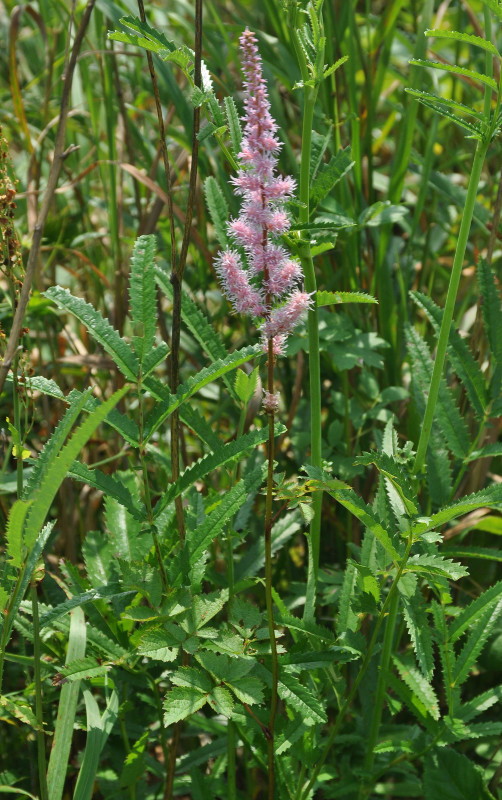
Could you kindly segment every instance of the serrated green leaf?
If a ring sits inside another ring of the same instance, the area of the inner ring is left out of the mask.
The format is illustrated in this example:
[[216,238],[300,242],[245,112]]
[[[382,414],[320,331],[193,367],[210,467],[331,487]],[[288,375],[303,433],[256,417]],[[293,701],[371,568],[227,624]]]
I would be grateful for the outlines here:
[[226,682],[229,688],[232,690],[239,701],[244,704],[250,705],[263,703],[264,698],[262,682],[257,678],[253,676],[247,676],[242,678],[234,678]]
[[14,567],[21,568],[23,561],[23,531],[24,521],[30,507],[32,501],[16,500],[10,511],[7,523],[6,534],[8,562]]
[[444,29],[430,29],[425,31],[425,37],[433,37],[437,39],[448,39],[473,45],[481,48],[495,56],[501,57],[498,51],[492,42],[479,36],[474,35],[461,32]]
[[442,62],[438,62],[422,59],[417,59],[413,58],[408,62],[412,65],[436,69],[442,71],[446,71],[456,75],[470,78],[472,81],[481,83],[489,87],[495,92],[497,92],[498,88],[496,81],[492,78],[488,76],[470,69]]
[[424,598],[418,589],[410,599],[402,595],[403,609],[403,614],[406,624],[413,646],[419,668],[426,679],[430,681],[432,677],[434,669],[434,659],[432,645],[432,637],[425,608]]
[[388,224],[400,222],[403,218],[409,214],[408,207],[401,205],[394,205],[387,201],[378,201],[367,208],[359,215],[357,223],[360,228],[365,227],[379,227]]
[[214,432],[210,424],[204,418],[195,406],[185,403],[179,410],[181,420],[201,441],[208,445],[211,449],[215,450],[221,446],[222,442],[218,434]]
[[[155,629],[142,634],[138,648],[138,653],[149,658],[165,662],[172,662],[178,655],[180,644],[186,637],[185,632],[178,628],[178,637],[177,639],[172,636],[167,635],[165,630],[161,629]],[[176,626],[173,625],[171,629],[176,630]]]
[[43,294],[54,302],[62,309],[74,315],[88,330],[91,335],[103,348],[110,356],[116,365],[128,380],[136,381],[138,373],[138,362],[135,354],[129,345],[99,312],[81,298],[74,297],[69,291],[59,286],[52,286]]
[[164,717],[164,725],[168,726],[186,718],[200,709],[207,703],[207,695],[202,693],[196,689],[188,687],[176,687],[167,693],[163,704],[165,712]]
[[297,617],[283,610],[275,615],[275,620],[276,626],[284,626],[291,630],[299,631],[320,640],[325,643],[334,643],[335,639],[334,635],[329,629],[314,622]]
[[[28,725],[34,730],[39,731],[44,729],[39,725],[35,716],[29,705],[20,698],[5,696],[0,694],[0,708],[7,712],[10,716],[24,724]],[[4,788],[0,786],[0,791]]]
[[26,378],[26,385],[32,390],[39,391],[46,395],[59,399],[64,399],[64,394],[54,380],[46,378],[42,376],[34,376]]
[[497,703],[502,702],[502,686],[491,687],[491,688],[470,700],[463,702],[457,713],[463,721],[468,722],[483,713]]
[[[456,457],[463,458],[469,449],[470,443],[469,433],[464,419],[460,413],[456,401],[443,378],[441,379],[436,409],[436,419],[440,430],[450,450]],[[412,363],[412,370],[413,380],[417,382],[417,392],[423,395],[429,390],[433,367],[432,360],[428,347],[420,335],[415,329],[408,327],[406,333],[408,348]]]
[[[457,659],[452,672],[452,684],[457,687],[462,685],[469,675],[478,657],[482,651],[492,630],[499,619],[502,608],[502,597],[495,602],[487,605],[479,615],[473,627],[470,631],[466,641]],[[450,642],[452,638],[450,634]]]
[[85,392],[73,397],[69,395],[66,401],[69,402],[69,406],[53,433],[45,445],[38,457],[29,479],[25,486],[23,493],[23,498],[28,499],[39,487],[50,465],[59,453],[77,418],[80,413],[84,408],[90,396],[90,389]]
[[128,16],[120,19],[121,23],[137,33],[134,35],[116,31],[108,34],[109,39],[134,45],[155,53],[162,59],[174,63],[180,67],[187,76],[191,77],[193,72],[194,58],[193,51],[184,45],[178,47],[161,33],[136,17]]
[[473,624],[477,621],[481,614],[499,603],[502,596],[502,581],[498,581],[474,600],[453,620],[448,629],[448,640],[453,643]]
[[447,504],[454,493],[453,484],[453,476],[452,465],[449,453],[443,437],[437,426],[432,427],[430,439],[430,445],[427,449],[426,458],[426,478],[432,509],[435,510]]
[[406,571],[413,572],[424,575],[445,577],[451,580],[457,580],[468,575],[468,571],[461,565],[440,556],[432,555],[415,555],[408,559],[406,566]]
[[[231,96],[225,96],[224,101],[225,110],[228,128],[234,154],[239,153],[242,139],[242,131],[238,112],[234,101]],[[207,183],[208,178],[205,183]]]
[[350,170],[355,162],[351,160],[347,149],[339,151],[336,155],[332,157],[328,163],[321,166],[318,173],[311,186],[310,195],[311,208],[315,208],[320,203],[333,188]]
[[424,788],[426,800],[435,800],[439,798],[447,800],[494,800],[492,796],[485,786],[481,773],[473,762],[465,755],[456,752],[448,748],[435,748],[434,752],[426,754],[424,776]]
[[327,721],[325,710],[323,705],[312,692],[301,684],[300,681],[291,674],[284,674],[278,683],[278,691],[279,697],[298,713],[301,715],[303,720],[307,722],[311,720],[312,722],[323,723]]
[[155,260],[156,244],[154,235],[139,236],[135,242],[131,259],[130,283],[129,292],[130,298],[131,318],[135,331],[133,342],[134,349],[139,362],[143,366],[146,356],[153,351],[155,340],[156,318],[155,310],[156,306],[154,264]]
[[422,90],[406,89],[407,93],[419,100],[425,105],[440,114],[445,116],[476,135],[476,138],[480,138],[481,130],[473,124],[468,122],[462,118],[457,117],[453,112],[447,111],[440,106],[464,113],[476,118],[481,125],[485,122],[485,116],[480,112],[476,111],[472,108],[450,98],[445,98]]
[[104,420],[109,412],[130,389],[127,385],[115,393],[104,403],[87,417],[77,429],[66,444],[48,466],[41,480],[39,488],[34,492],[33,501],[26,518],[24,529],[24,540],[26,547],[31,548],[34,544],[44,523],[45,518],[50,509],[54,498],[72,463],[100,423]]
[[187,666],[183,666],[170,676],[170,680],[174,685],[182,687],[191,687],[201,692],[206,693],[210,692],[213,688],[213,685],[207,674],[195,667]]
[[[181,385],[175,395],[171,395],[154,409],[145,422],[145,432],[144,442],[148,442],[152,435],[175,410],[203,387],[221,377],[261,353],[260,346],[252,345],[230,354],[225,359],[215,361],[208,367],[201,370]],[[144,382],[148,389],[149,384]]]
[[387,531],[383,528],[370,506],[367,506],[361,498],[352,490],[330,492],[335,499],[361,521],[375,536],[391,558],[398,563],[400,557],[393,544]]
[[215,686],[207,698],[208,703],[217,713],[230,718],[232,715],[234,704],[231,694],[227,688],[220,686]]
[[[130,444],[135,448],[139,448],[139,430],[134,420],[121,413],[114,407],[106,416],[106,423],[112,427]],[[90,395],[87,392],[83,394],[87,397],[83,408],[85,412],[91,413],[102,405],[102,401]],[[67,396],[66,401],[71,403],[75,400],[82,397],[82,393],[74,388]]]
[[397,668],[401,678],[413,694],[422,704],[428,713],[437,721],[440,717],[438,701],[434,690],[429,682],[417,668],[396,655],[393,655],[393,661]]
[[[254,448],[268,440],[268,429],[253,431],[228,443],[212,453],[205,456],[183,472],[178,481],[167,488],[163,496],[156,505],[154,517],[157,517],[166,506],[197,481],[202,479],[210,472],[240,456],[250,449]],[[277,436],[285,430],[285,426],[279,425],[275,427]]]
[[208,176],[204,182],[204,191],[206,202],[217,239],[221,247],[227,247],[229,242],[227,231],[227,225],[229,218],[229,209],[224,195],[214,177]]
[[492,10],[493,14],[494,12],[498,18],[502,20],[502,4],[501,0],[483,0],[483,3]]
[[427,531],[431,531],[443,526],[444,524],[465,514],[483,507],[499,506],[502,502],[502,485],[498,484],[493,484],[492,486],[475,493],[466,496],[455,503],[442,509],[438,512],[428,517],[426,522],[422,521],[418,521],[412,525],[412,531],[414,535],[420,535]]
[[78,480],[102,491],[105,495],[113,498],[129,512],[133,517],[139,521],[146,521],[146,511],[132,496],[126,485],[120,480],[113,475],[104,473],[98,469],[90,469],[86,464],[78,462],[74,462],[69,471],[68,477]]
[[69,681],[74,681],[84,679],[88,679],[105,675],[110,670],[110,665],[100,665],[97,660],[90,656],[81,659],[77,659],[69,663],[59,671]]
[[484,548],[467,545],[463,547],[448,547],[447,554],[455,558],[468,559],[472,558],[497,562],[502,562],[502,550],[496,550],[492,548]]
[[373,297],[363,292],[340,292],[318,291],[316,294],[316,304],[318,307],[345,303],[367,303],[374,304],[379,302]]
[[355,459],[355,464],[362,464],[366,465],[373,464],[377,469],[392,485],[399,496],[406,514],[413,516],[419,512],[418,501],[416,494],[413,490],[408,476],[400,464],[398,464],[394,457],[385,453],[369,452],[371,453],[364,453]]
[[111,599],[119,597],[125,597],[134,593],[131,591],[122,591],[121,585],[117,583],[92,589],[72,597],[43,614],[40,619],[40,629],[47,627],[76,607],[81,606],[93,601],[101,599]]
[[395,694],[409,709],[430,734],[434,736],[437,726],[423,701],[409,688],[407,684],[389,671],[387,679],[388,684]]
[[248,496],[258,490],[263,481],[264,473],[264,468],[260,466],[245,476],[231,489],[223,495],[220,503],[211,513],[207,515],[203,523],[188,534],[186,545],[189,549],[191,563],[195,562],[209,546],[212,541],[220,534],[229,519],[232,519],[237,512],[247,500]]
[[[478,417],[483,417],[487,402],[485,382],[478,363],[452,323],[450,330],[448,346],[448,356],[467,393],[470,401]],[[436,333],[439,334],[443,316],[443,311],[427,296],[419,292],[411,292],[409,296],[424,310],[432,324]]]
[[502,313],[500,297],[498,292],[493,273],[485,259],[480,258],[477,267],[477,277],[483,300],[481,307],[487,335],[492,353],[499,365],[502,365]]

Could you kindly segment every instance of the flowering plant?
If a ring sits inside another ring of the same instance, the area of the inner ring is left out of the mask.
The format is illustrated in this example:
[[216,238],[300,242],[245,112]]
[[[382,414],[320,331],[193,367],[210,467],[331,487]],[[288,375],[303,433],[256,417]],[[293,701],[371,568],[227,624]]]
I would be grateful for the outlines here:
[[[227,248],[217,257],[216,268],[226,295],[237,313],[247,314],[263,320],[260,326],[265,350],[273,359],[284,352],[286,338],[312,303],[310,295],[300,289],[302,277],[301,266],[277,240],[290,229],[290,221],[284,206],[295,190],[294,178],[276,175],[277,155],[281,146],[276,134],[277,126],[271,115],[267,89],[262,72],[262,66],[254,34],[247,28],[240,38],[245,94],[244,134],[238,159],[240,165],[237,176],[232,180],[236,194],[243,198],[240,215],[228,223],[228,232],[238,248]],[[277,410],[277,396],[270,389],[265,394],[265,409],[270,412]]]

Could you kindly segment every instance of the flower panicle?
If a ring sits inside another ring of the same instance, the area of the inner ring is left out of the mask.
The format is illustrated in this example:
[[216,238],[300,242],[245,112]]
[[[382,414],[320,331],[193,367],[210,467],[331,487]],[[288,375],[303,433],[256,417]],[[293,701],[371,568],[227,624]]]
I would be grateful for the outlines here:
[[260,326],[264,348],[267,352],[270,339],[274,356],[283,354],[287,337],[300,320],[302,315],[312,305],[312,298],[300,289],[302,274],[300,265],[276,239],[290,230],[290,221],[285,206],[297,187],[293,178],[276,174],[277,158],[281,145],[277,135],[278,127],[270,112],[270,105],[256,38],[248,28],[239,38],[244,78],[244,97],[243,136],[238,160],[239,170],[232,182],[235,194],[243,199],[239,216],[228,223],[228,235],[238,249],[228,248],[216,259],[216,269],[227,297],[237,313],[244,313],[263,320]]

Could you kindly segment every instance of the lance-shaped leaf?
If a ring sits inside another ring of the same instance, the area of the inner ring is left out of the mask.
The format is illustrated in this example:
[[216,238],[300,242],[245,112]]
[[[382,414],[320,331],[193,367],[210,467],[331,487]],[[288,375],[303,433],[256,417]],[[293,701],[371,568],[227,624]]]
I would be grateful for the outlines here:
[[[485,126],[483,115],[478,113],[460,103],[435,95],[425,91],[411,89],[407,88],[406,92],[413,97],[418,100],[421,104],[456,124],[468,132],[471,137],[481,141],[483,137]],[[453,113],[453,110],[457,111],[461,111],[475,117],[479,117],[481,119],[476,125]]]
[[333,188],[350,170],[354,164],[349,155],[349,148],[339,151],[336,155],[332,157],[328,163],[322,166],[312,184],[310,194],[310,201],[313,209],[331,192]]
[[120,19],[121,24],[135,32],[134,34],[125,33],[116,31],[108,34],[108,38],[140,47],[156,54],[162,59],[173,63],[180,67],[189,78],[193,72],[194,56],[193,51],[185,46],[178,47],[161,33],[136,17],[128,16]]
[[437,555],[414,555],[406,562],[406,571],[426,575],[432,577],[443,577],[452,580],[457,580],[468,575],[468,571],[461,565]]
[[480,618],[480,617],[486,610],[498,605],[502,596],[502,581],[498,581],[467,606],[452,622],[448,628],[448,640],[453,643],[458,640],[463,633]]
[[[485,381],[478,363],[474,358],[464,339],[461,338],[453,322],[450,329],[448,348],[448,356],[465,389],[478,418],[482,418],[487,404]],[[443,316],[443,310],[435,304],[433,300],[420,292],[410,292],[412,299],[424,310],[432,324],[436,333],[439,334]]]
[[33,496],[33,501],[24,524],[24,545],[29,549],[33,546],[42,527],[52,504],[54,498],[72,463],[99,425],[130,388],[127,385],[115,393],[85,419],[62,449],[59,455],[49,465],[41,481],[40,486]]
[[91,388],[85,392],[78,395],[66,398],[70,404],[63,417],[59,422],[54,432],[45,445],[37,460],[24,489],[23,498],[28,499],[39,487],[49,467],[61,450],[78,416],[85,406],[90,396]]
[[[144,438],[144,443],[148,441],[161,424],[182,404],[202,388],[261,353],[260,345],[252,345],[230,354],[225,359],[216,361],[190,378],[180,387],[175,395],[171,395],[154,409],[145,422],[146,434]],[[148,379],[144,386],[151,388]]]
[[439,720],[439,706],[437,698],[433,688],[429,682],[419,670],[414,665],[400,657],[396,655],[392,657],[401,678],[408,687],[415,697],[417,697],[434,720]]
[[[184,472],[177,481],[169,486],[155,507],[155,517],[157,517],[168,504],[197,481],[205,477],[209,472],[242,455],[249,449],[254,448],[268,440],[268,429],[253,431],[228,443],[212,453],[205,456],[188,468]],[[282,425],[278,424],[275,429],[276,435],[280,435],[286,428]]]
[[74,297],[68,290],[58,286],[53,286],[44,293],[46,297],[54,301],[60,308],[73,314],[88,330],[91,335],[103,348],[110,356],[118,368],[129,380],[136,381],[138,373],[138,360],[130,346],[99,312],[81,298]]
[[[436,410],[437,425],[449,448],[456,457],[463,458],[468,451],[470,443],[469,434],[465,421],[459,410],[454,397],[445,380],[441,379]],[[408,326],[406,332],[407,343],[412,365],[412,375],[415,386],[415,399],[419,412],[422,412],[423,398],[429,390],[433,369],[433,365],[428,346],[415,329]]]
[[133,591],[123,591],[120,584],[109,584],[109,585],[89,590],[78,595],[73,596],[57,606],[44,613],[40,619],[40,630],[50,625],[74,608],[82,606],[90,602],[101,599],[105,599],[122,598],[136,593]]
[[340,292],[318,291],[316,294],[316,304],[318,307],[338,304],[353,303],[367,303],[374,304],[379,302],[373,297],[363,292]]
[[103,492],[105,496],[109,496],[113,498],[125,508],[136,519],[140,521],[146,521],[146,509],[136,501],[132,496],[128,488],[123,482],[112,475],[104,473],[98,469],[90,469],[86,464],[75,461],[72,465],[69,471],[68,476],[87,484]]
[[421,59],[410,59],[409,64],[417,66],[426,67],[448,72],[456,75],[470,78],[475,83],[481,83],[489,87],[494,91],[497,92],[498,88],[496,81],[489,76],[463,67],[442,62],[437,62]]
[[430,38],[431,37],[438,39],[447,39],[469,44],[481,48],[492,55],[500,58],[500,54],[495,46],[490,40],[474,35],[461,32],[444,29],[430,29],[425,32],[425,36]]
[[370,506],[366,505],[362,499],[352,490],[342,490],[340,491],[330,492],[335,499],[361,521],[375,536],[391,558],[397,563],[400,557],[393,544],[388,533],[383,527]]
[[429,517],[418,520],[412,525],[412,531],[414,535],[421,535],[428,531],[434,530],[442,526],[448,522],[472,511],[485,507],[496,507],[502,505],[502,484],[494,484],[489,487],[467,496],[455,503],[442,509]]
[[135,352],[142,366],[146,356],[154,349],[156,322],[156,307],[154,263],[156,247],[154,235],[139,236],[135,243],[131,259],[130,282],[129,292],[132,323],[136,334],[133,338],[133,344]]
[[374,464],[378,470],[391,484],[399,496],[404,507],[406,514],[413,516],[419,513],[418,501],[409,479],[403,468],[398,464],[394,458],[386,453],[370,452],[372,453],[365,453],[355,459],[355,464]]
[[186,545],[189,549],[191,564],[198,560],[210,544],[220,533],[225,525],[237,512],[246,500],[248,496],[258,490],[263,480],[265,467],[259,466],[248,475],[244,476],[236,485],[222,496],[221,501],[212,512],[207,515],[203,523],[187,534],[187,540]]
[[102,665],[94,657],[89,656],[72,661],[61,669],[61,674],[69,681],[75,681],[97,677],[105,675],[109,670],[111,665]]
[[462,685],[468,677],[478,657],[482,651],[496,623],[499,621],[502,608],[502,598],[499,598],[496,602],[486,607],[480,614],[471,630],[459,654],[453,669],[453,684],[457,687]]

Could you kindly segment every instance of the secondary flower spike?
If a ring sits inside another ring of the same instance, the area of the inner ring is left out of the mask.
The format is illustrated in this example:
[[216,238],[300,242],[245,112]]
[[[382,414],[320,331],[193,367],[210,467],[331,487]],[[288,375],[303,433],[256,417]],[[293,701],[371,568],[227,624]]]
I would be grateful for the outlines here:
[[295,190],[295,181],[290,177],[279,176],[276,171],[278,154],[281,145],[276,135],[277,126],[271,115],[266,85],[262,73],[262,65],[254,34],[247,28],[239,39],[244,77],[244,125],[241,150],[238,156],[239,170],[232,182],[236,195],[243,197],[239,216],[228,223],[228,234],[235,244],[235,249],[227,248],[217,259],[216,268],[226,295],[236,312],[262,318],[261,328],[264,348],[268,352],[268,341],[272,339],[274,356],[283,353],[287,336],[298,323],[303,312],[311,306],[311,297],[299,289],[302,277],[301,267],[279,243],[278,238],[289,230],[291,224],[284,206]]

